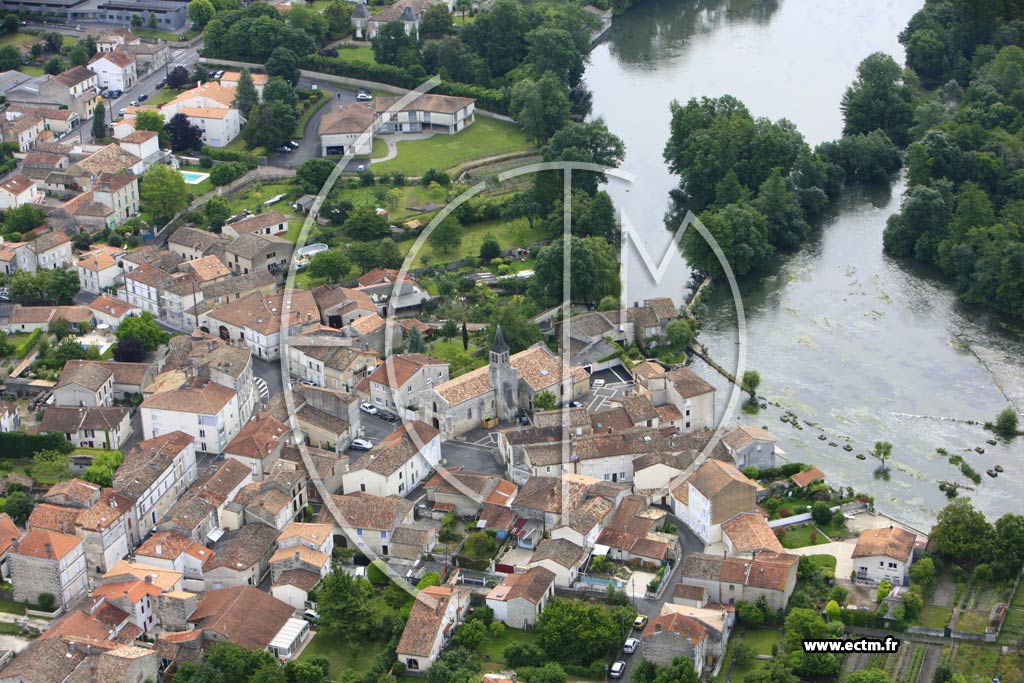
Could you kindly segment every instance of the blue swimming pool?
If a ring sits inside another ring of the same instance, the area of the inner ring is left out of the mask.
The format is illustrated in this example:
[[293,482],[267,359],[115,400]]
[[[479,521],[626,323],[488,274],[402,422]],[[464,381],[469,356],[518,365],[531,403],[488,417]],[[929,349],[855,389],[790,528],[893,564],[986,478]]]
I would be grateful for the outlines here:
[[187,184],[199,184],[209,177],[209,173],[203,173],[183,170],[179,170],[179,172],[183,177]]

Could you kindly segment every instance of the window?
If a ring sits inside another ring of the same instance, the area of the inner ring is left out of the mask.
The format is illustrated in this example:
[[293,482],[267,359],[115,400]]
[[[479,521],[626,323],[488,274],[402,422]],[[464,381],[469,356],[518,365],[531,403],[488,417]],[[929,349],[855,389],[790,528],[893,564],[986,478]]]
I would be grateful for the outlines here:
[[380,538],[382,539],[386,539],[387,537],[387,531],[380,531]]
[[363,529],[361,528],[357,528],[356,531],[358,536],[363,536]]
[[205,430],[201,429],[199,431],[199,435],[201,438],[206,436]]
[[889,562],[888,565],[890,569],[895,569],[897,568],[897,564],[893,562]]

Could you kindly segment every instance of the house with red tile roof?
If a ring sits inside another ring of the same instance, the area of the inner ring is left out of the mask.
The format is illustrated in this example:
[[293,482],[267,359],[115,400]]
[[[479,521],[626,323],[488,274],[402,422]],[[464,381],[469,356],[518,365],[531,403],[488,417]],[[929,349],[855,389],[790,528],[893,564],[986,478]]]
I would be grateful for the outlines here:
[[397,660],[406,666],[406,670],[415,674],[420,674],[428,670],[436,660],[462,621],[469,607],[469,593],[449,586],[432,586],[419,591],[396,649]]
[[58,605],[66,608],[83,596],[88,590],[85,548],[82,540],[73,535],[35,528],[13,544],[9,552],[8,560],[15,601],[38,604],[40,595],[47,594],[54,596]]

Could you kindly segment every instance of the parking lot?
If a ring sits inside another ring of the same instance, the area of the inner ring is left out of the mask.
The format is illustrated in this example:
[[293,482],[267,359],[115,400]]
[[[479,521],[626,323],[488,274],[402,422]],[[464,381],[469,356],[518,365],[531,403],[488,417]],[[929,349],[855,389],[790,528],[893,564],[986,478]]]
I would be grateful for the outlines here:
[[[591,413],[605,409],[607,401],[628,391],[634,384],[629,374],[622,368],[612,368],[596,372],[591,375],[591,391],[588,397],[584,398],[583,402],[587,409]],[[595,386],[595,379],[599,384],[603,382],[603,386]]]

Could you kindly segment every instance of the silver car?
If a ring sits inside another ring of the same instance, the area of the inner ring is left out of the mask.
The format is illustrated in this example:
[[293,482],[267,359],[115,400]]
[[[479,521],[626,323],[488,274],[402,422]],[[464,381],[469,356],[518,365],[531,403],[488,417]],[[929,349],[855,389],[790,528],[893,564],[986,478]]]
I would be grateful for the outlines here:
[[631,637],[626,640],[623,646],[623,652],[627,654],[632,654],[636,651],[639,646],[640,642],[637,638]]

